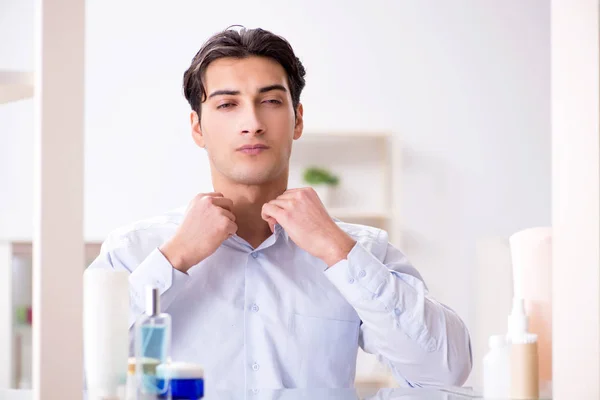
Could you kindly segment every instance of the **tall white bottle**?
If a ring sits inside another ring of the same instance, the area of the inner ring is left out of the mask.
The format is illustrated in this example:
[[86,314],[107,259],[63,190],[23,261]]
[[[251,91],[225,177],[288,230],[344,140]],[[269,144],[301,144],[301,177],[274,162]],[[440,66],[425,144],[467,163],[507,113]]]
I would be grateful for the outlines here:
[[125,271],[118,271],[103,269],[88,269],[84,273],[83,309],[84,335],[84,358],[86,385],[89,400],[96,400],[117,399],[120,387],[125,384],[128,364],[129,340],[128,330],[129,326],[129,273]]
[[489,350],[483,359],[483,368],[484,398],[489,399],[508,399],[510,394],[510,345],[508,344],[504,335],[494,335],[489,338]]

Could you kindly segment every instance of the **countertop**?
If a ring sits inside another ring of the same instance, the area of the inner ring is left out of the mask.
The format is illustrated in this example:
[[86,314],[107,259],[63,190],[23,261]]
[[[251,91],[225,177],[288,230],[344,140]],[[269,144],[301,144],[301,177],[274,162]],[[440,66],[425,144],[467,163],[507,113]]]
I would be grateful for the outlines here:
[[[482,397],[470,389],[460,388],[419,388],[409,389],[405,388],[375,389],[364,388],[366,389],[291,389],[269,390],[262,389],[258,390],[216,391],[209,391],[203,399],[208,400],[302,400],[308,399],[313,400],[390,400],[394,399],[409,400],[464,400]],[[29,390],[0,390],[0,400],[33,400],[33,392]]]

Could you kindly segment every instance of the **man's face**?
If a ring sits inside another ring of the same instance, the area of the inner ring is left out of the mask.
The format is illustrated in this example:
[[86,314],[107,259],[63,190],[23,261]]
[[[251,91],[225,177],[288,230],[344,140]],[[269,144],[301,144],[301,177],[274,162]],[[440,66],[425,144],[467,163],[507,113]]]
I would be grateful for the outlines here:
[[249,57],[244,59],[230,58],[221,58],[211,63],[205,73],[205,86],[207,98],[202,104],[200,124],[196,112],[192,112],[192,126],[194,139],[199,146],[204,147],[207,151],[213,171],[233,182],[251,185],[257,185],[267,183],[287,173],[293,140],[298,139],[302,133],[302,106],[298,107],[297,118],[295,116],[286,73],[280,64],[268,58],[260,57]]

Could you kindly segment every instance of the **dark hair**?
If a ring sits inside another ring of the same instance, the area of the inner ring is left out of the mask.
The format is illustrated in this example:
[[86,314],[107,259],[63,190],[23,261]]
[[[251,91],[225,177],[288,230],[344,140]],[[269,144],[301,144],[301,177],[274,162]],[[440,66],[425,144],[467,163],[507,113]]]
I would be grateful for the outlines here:
[[229,28],[214,35],[206,41],[194,57],[189,68],[185,71],[183,79],[183,88],[184,94],[191,107],[200,116],[202,102],[206,101],[206,92],[204,82],[205,71],[210,63],[218,59],[226,57],[243,58],[251,56],[259,56],[271,58],[282,66],[286,72],[293,105],[294,113],[300,101],[300,95],[305,85],[305,70],[300,60],[296,57],[290,44],[283,38],[263,29],[247,29],[242,26],[239,31]]

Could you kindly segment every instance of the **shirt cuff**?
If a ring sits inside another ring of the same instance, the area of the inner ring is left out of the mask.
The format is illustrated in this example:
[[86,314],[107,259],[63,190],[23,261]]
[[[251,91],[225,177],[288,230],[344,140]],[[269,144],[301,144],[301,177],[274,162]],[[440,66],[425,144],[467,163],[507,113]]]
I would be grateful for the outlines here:
[[146,291],[147,286],[152,286],[158,288],[160,294],[161,304],[161,311],[166,310],[172,303],[190,278],[188,275],[174,268],[157,247],[129,276],[130,292],[130,298],[133,306],[139,314],[144,311]]

